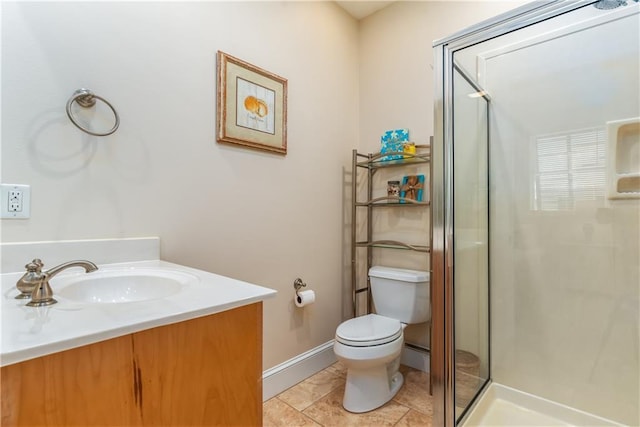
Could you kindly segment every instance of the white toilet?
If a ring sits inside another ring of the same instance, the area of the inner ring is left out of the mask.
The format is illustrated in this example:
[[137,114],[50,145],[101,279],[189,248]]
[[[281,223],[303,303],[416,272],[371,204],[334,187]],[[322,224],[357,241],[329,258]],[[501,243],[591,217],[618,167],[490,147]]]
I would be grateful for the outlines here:
[[348,411],[358,413],[370,411],[383,405],[393,398],[404,382],[402,374],[398,371],[404,336],[402,331],[406,325],[425,322],[430,319],[429,272],[374,266],[369,271],[372,296],[377,314],[369,314],[348,320],[339,325],[336,331],[334,346],[334,351],[337,357],[347,368],[347,375],[343,406]]

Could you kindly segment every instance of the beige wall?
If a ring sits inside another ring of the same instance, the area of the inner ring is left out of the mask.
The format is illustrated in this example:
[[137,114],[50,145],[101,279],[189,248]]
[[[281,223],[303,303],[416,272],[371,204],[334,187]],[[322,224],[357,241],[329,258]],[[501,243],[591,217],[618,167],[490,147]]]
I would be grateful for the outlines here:
[[393,4],[361,21],[359,53],[360,73],[360,149],[364,151],[376,151],[379,147],[380,135],[386,130],[394,128],[409,128],[411,139],[419,143],[427,143],[433,132],[433,95],[434,83],[432,42],[450,35],[469,26],[524,4],[519,1],[402,1]]
[[[129,3],[122,2],[24,3],[2,2],[2,182],[32,185],[32,211],[30,220],[2,220],[2,242],[150,236],[161,236],[162,258],[278,289],[279,295],[265,304],[265,370],[333,338],[335,328],[348,312],[348,223],[350,150],[356,146],[365,151],[377,151],[380,132],[395,127],[408,127],[416,141],[425,143],[433,132],[431,41],[515,6],[510,2],[398,2],[358,23],[331,2],[257,2]],[[285,157],[220,145],[215,142],[215,51],[221,50],[289,79],[288,153]],[[76,129],[65,116],[64,105],[73,91],[86,86],[113,103],[122,117],[121,127],[114,135],[104,138],[89,137]],[[300,275],[317,293],[317,303],[301,311],[292,306],[292,281]],[[417,218],[422,231],[428,219]]]
[[[361,21],[359,53],[360,73],[360,112],[359,121],[360,142],[359,149],[364,152],[374,152],[379,150],[380,136],[386,129],[409,128],[411,140],[425,145],[433,133],[433,99],[434,81],[432,44],[434,40],[440,39],[474,24],[524,4],[516,1],[404,1],[392,4]],[[379,214],[376,220],[377,230],[385,237],[392,238],[400,234],[400,239],[428,240],[429,216],[405,211],[394,210]],[[429,268],[428,259],[409,258],[403,251],[402,255],[386,252],[373,261],[387,265],[408,268]],[[408,341],[424,346],[429,344],[428,323],[407,328],[405,332]],[[377,177],[379,185],[386,185],[386,179],[399,178],[407,172],[397,172]],[[413,173],[425,173],[424,170],[414,169]]]
[[[343,167],[350,163],[349,150],[357,139],[358,75],[357,22],[331,2],[146,3],[110,2],[30,3],[2,3],[2,182],[32,185],[32,214],[29,220],[2,220],[2,242],[149,236],[161,237],[161,258],[277,289],[278,297],[266,302],[264,311],[265,369],[332,339],[337,325],[342,320],[341,297],[343,246]],[[284,157],[215,143],[216,53],[219,49],[288,79],[288,155]],[[98,138],[83,134],[68,121],[64,108],[69,96],[79,87],[88,87],[114,104],[121,116],[121,127],[113,136]],[[301,311],[293,307],[293,280],[301,276],[317,294],[317,303]]]

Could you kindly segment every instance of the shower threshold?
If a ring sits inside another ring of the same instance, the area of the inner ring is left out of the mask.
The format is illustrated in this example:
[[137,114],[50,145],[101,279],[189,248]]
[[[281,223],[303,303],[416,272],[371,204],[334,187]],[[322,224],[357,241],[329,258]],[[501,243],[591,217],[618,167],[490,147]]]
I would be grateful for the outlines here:
[[477,404],[462,425],[465,427],[486,426],[501,427],[528,426],[562,427],[571,426],[623,426],[623,425],[546,399],[495,383],[491,383]]

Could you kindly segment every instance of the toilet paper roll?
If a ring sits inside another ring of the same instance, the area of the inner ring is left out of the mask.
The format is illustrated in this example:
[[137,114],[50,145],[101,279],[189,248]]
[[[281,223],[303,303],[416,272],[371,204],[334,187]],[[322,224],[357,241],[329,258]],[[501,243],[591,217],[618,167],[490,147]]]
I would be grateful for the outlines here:
[[315,300],[315,292],[312,290],[306,290],[297,293],[294,298],[296,306],[299,307],[303,307],[313,303]]

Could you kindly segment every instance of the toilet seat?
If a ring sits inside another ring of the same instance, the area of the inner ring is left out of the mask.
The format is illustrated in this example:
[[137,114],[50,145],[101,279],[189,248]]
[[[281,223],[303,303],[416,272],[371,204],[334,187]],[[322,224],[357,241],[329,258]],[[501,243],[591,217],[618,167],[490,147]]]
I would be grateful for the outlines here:
[[336,331],[336,341],[348,346],[357,347],[369,347],[382,345],[393,341],[402,336],[403,327],[400,321],[398,320],[374,314],[370,314],[347,320],[339,325]]

